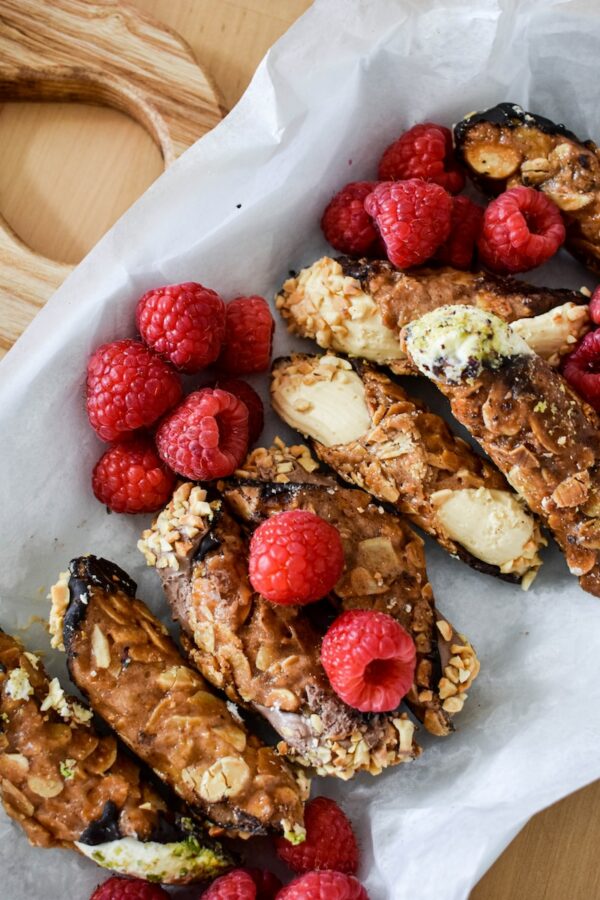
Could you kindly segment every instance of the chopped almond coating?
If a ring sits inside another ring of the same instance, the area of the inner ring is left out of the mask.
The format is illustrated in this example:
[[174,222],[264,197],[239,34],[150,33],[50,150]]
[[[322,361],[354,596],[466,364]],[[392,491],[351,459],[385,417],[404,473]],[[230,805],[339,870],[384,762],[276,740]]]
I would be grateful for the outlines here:
[[406,333],[406,344],[413,360],[422,372],[433,380],[450,400],[453,414],[471,433],[533,510],[549,527],[565,555],[570,571],[578,577],[584,590],[600,597],[600,419],[570,388],[568,384],[495,316],[458,307],[446,307],[411,324]]
[[[320,664],[319,647],[322,634],[303,607],[272,604],[253,591],[247,574],[248,540],[231,514],[238,509],[232,498],[228,508],[206,519],[205,528],[167,569],[157,566],[173,613],[184,629],[183,643],[190,658],[210,682],[225,691],[230,699],[261,713],[284,738],[278,748],[295,761],[315,769],[318,774],[349,778],[362,769],[377,775],[384,767],[413,759],[420,752],[413,740],[414,726],[404,714],[367,716],[345,705],[333,691]],[[154,545],[163,523],[168,520],[173,533],[177,528],[179,499],[174,499],[142,538],[142,550]],[[229,489],[224,487],[226,500],[230,499]]]
[[[272,406],[287,423],[309,437],[317,456],[331,467],[339,476],[389,503],[437,540],[445,549],[481,571],[529,586],[542,562],[537,552],[544,543],[536,522],[508,486],[503,476],[450,431],[443,418],[428,411],[420,401],[411,399],[399,385],[365,363],[352,368],[346,360],[332,355],[317,357],[298,354],[274,364],[271,388]],[[344,424],[339,434],[336,430],[336,409],[340,409]]]
[[198,673],[188,666],[165,628],[135,596],[136,585],[115,564],[91,556],[74,559],[70,565],[70,603],[64,618],[63,635],[71,676],[79,688],[86,693],[94,710],[109,723],[125,743],[189,804],[192,809],[222,827],[253,833],[284,830],[302,839],[303,796],[301,788],[287,764],[249,732],[221,698],[217,697]]
[[[587,305],[588,299],[582,292],[541,288],[507,277],[459,271],[451,268],[398,270],[386,261],[323,257],[294,277],[287,280],[276,298],[276,304],[291,333],[315,340],[320,347],[388,366],[397,374],[414,374],[414,370],[401,346],[400,332],[407,323],[431,310],[447,304],[473,305],[492,312],[519,328],[535,350],[555,365],[591,327]],[[558,315],[547,315],[555,309]]]
[[524,185],[544,192],[563,212],[567,228],[566,246],[572,254],[596,272],[600,272],[600,157],[598,148],[591,140],[582,141],[564,127],[545,118],[525,111],[516,104],[502,103],[490,109],[468,115],[454,128],[457,151],[479,186],[489,193],[495,194],[510,187]]
[[[174,812],[181,803],[169,811],[163,798],[129,755],[122,752],[113,736],[100,736],[90,723],[73,711],[85,709],[62,691],[57,679],[49,680],[39,657],[25,651],[19,642],[0,630],[0,794],[7,813],[19,823],[34,846],[76,848],[102,865],[132,875],[154,875],[169,883],[188,883],[216,875],[230,864],[229,856],[216,844],[206,842],[192,822]],[[130,846],[129,860],[110,858],[110,848],[121,846],[124,840]],[[156,855],[160,858],[160,869],[153,866]],[[139,866],[139,856],[144,856],[144,867]]]
[[[437,611],[427,574],[422,540],[398,516],[386,511],[362,491],[340,488],[332,477],[312,467],[305,468],[311,457],[307,447],[286,447],[279,441],[269,449],[259,448],[251,453],[244,466],[247,477],[261,480],[262,486],[242,485],[225,489],[224,499],[250,522],[259,522],[265,517],[287,509],[309,509],[327,520],[339,530],[344,547],[346,562],[344,573],[334,590],[336,603],[343,609],[364,609],[381,611],[393,616],[412,635],[417,651],[416,681],[406,699],[407,704],[432,734],[445,735],[453,730],[452,716],[461,710],[469,689],[479,670],[479,662],[469,641],[457,632]],[[289,485],[275,486],[272,477],[287,462],[292,464]]]

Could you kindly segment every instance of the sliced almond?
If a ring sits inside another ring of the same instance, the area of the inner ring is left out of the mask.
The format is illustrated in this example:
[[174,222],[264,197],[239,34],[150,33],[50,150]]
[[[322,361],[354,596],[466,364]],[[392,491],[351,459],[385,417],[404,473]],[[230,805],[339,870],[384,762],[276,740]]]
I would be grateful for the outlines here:
[[109,668],[111,659],[109,644],[107,639],[100,627],[94,623],[91,640],[92,652],[97,668]]

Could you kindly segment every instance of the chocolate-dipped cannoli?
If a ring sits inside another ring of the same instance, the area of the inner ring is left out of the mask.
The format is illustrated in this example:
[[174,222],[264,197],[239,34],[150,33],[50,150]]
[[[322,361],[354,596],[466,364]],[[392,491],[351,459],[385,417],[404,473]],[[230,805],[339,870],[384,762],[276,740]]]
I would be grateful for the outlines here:
[[598,147],[590,140],[583,141],[560,124],[556,124],[544,117],[527,112],[514,103],[502,103],[487,110],[470,114],[455,126],[454,135],[458,155],[480,187],[493,194],[518,185],[532,187],[544,192],[563,212],[567,226],[566,246],[572,254],[596,272],[600,272],[600,157]]
[[[248,539],[228,508],[207,507],[202,490],[187,483],[177,489],[172,500],[139,543],[148,563],[158,567],[171,609],[188,638],[181,638],[189,655],[208,680],[226,692],[229,698],[262,714],[282,737],[280,752],[322,774],[348,779],[362,769],[377,775],[385,767],[410,760],[421,752],[413,740],[414,726],[404,713],[367,715],[349,707],[333,692],[320,662],[319,650],[322,634],[302,607],[272,604],[253,591],[248,578]],[[188,526],[193,520],[194,535],[189,537]]]
[[431,313],[407,327],[406,347],[418,369],[435,382],[449,399],[453,413],[487,452],[528,505],[548,526],[564,553],[571,572],[578,576],[584,590],[600,597],[600,419],[570,388],[563,378],[530,350],[527,344],[496,317],[480,310],[446,307]]
[[179,801],[170,807],[136,762],[118,746],[114,736],[100,736],[92,725],[92,711],[64,693],[57,678],[49,679],[39,656],[26,651],[18,641],[0,630],[0,795],[7,813],[20,824],[33,846],[74,848],[100,865],[121,873],[171,884],[182,884],[216,876],[233,862],[218,844],[207,840]]
[[[431,733],[442,736],[453,730],[452,717],[462,709],[469,689],[479,670],[479,662],[469,641],[438,613],[426,570],[422,539],[396,515],[385,510],[362,491],[340,487],[335,478],[322,472],[306,446],[288,447],[278,440],[271,449],[259,448],[252,452],[237,476],[245,481],[226,485],[223,490],[224,501],[240,517],[253,526],[259,524],[268,516],[291,509],[308,509],[335,526],[341,535],[345,558],[345,571],[332,592],[335,605],[342,610],[357,609],[378,610],[394,616],[412,637],[418,652],[414,686],[404,700]],[[259,480],[258,486],[247,479]]]
[[388,366],[397,374],[414,374],[414,370],[401,347],[400,332],[405,325],[433,309],[449,304],[476,306],[494,313],[513,325],[538,353],[555,365],[591,327],[587,305],[589,298],[583,292],[540,288],[508,277],[460,271],[452,268],[398,270],[386,261],[323,257],[285,283],[275,302],[291,333],[315,340],[321,347]]
[[447,551],[482,571],[529,587],[541,563],[538,551],[544,542],[534,517],[526,510],[503,476],[450,431],[444,420],[410,397],[383,373],[362,362],[353,368],[347,360],[331,355],[313,357],[299,354],[274,362],[271,389],[272,406],[285,422],[311,439],[316,455],[343,478],[390,504],[437,540]]
[[[297,778],[285,761],[251,734],[222,698],[215,695],[201,676],[188,666],[166,630],[141,601],[135,599],[136,585],[113,563],[91,556],[76,558],[70,563],[69,572],[54,590],[58,611],[53,618],[54,629],[62,621],[61,632],[71,677],[95,710],[136,754],[200,816],[206,817],[217,826],[247,833],[282,831],[292,840],[303,840],[303,801],[306,791],[306,778]],[[67,609],[57,596],[68,585]]]

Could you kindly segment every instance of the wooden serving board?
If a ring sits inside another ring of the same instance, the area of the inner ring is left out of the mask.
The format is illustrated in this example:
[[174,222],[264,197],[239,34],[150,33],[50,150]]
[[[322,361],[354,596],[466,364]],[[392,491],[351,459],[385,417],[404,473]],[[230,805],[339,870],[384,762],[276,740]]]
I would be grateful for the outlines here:
[[[159,147],[166,167],[196,140],[220,121],[224,112],[216,90],[182,38],[167,27],[115,0],[92,2],[80,0],[0,0],[0,101],[76,101],[113,107],[136,119],[149,133]],[[24,245],[0,214],[0,357],[7,351],[41,307],[71,271],[72,266],[47,259]]]

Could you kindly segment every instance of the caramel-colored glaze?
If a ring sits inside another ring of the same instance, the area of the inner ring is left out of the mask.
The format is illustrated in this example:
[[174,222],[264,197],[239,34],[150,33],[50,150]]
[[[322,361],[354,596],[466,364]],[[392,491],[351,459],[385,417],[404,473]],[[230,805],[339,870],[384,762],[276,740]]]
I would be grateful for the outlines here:
[[[32,844],[39,846],[71,846],[91,823],[100,818],[108,801],[112,801],[118,809],[117,823],[122,836],[149,837],[157,824],[158,812],[166,808],[154,787],[141,775],[139,765],[117,748],[114,736],[99,736],[92,726],[64,719],[52,708],[42,712],[41,707],[49,692],[49,680],[38,657],[36,667],[16,639],[0,631],[0,791],[6,812],[21,825]],[[7,688],[11,672],[19,668],[25,672],[34,693],[27,699],[14,699]]]
[[214,822],[226,828],[237,828],[252,832],[283,829],[283,821],[300,827],[303,814],[301,791],[291,770],[272,748],[263,745],[232,713],[223,700],[215,695],[197,672],[189,667],[165,629],[142,602],[129,595],[119,584],[109,591],[90,581],[87,586],[88,597],[81,619],[70,638],[65,635],[70,671],[76,684],[86,693],[94,709],[104,718],[131,749],[197,811],[202,811]]

